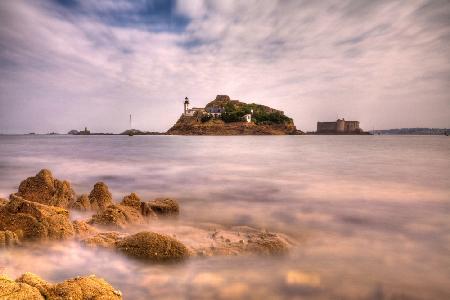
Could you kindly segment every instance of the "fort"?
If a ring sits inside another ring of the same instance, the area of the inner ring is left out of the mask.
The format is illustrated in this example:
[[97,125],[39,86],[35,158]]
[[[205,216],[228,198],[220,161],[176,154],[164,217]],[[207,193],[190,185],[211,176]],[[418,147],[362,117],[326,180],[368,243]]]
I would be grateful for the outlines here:
[[362,129],[359,126],[359,121],[347,121],[343,118],[333,122],[317,122],[317,129],[316,133],[319,134],[360,134],[364,133]]

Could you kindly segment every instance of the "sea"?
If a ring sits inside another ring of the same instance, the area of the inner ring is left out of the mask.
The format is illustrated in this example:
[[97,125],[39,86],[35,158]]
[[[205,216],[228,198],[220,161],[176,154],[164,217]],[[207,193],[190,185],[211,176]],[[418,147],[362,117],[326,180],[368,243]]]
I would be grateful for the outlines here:
[[[246,226],[287,235],[293,245],[288,255],[277,257],[243,255],[235,256],[193,257],[181,263],[161,264],[133,260],[113,251],[87,248],[73,240],[31,245],[20,248],[0,249],[0,272],[14,278],[25,272],[33,272],[51,282],[58,282],[72,277],[93,274],[104,279],[121,291],[125,299],[409,299],[450,299],[450,138],[445,136],[134,136],[0,135],[0,198],[16,192],[21,181],[44,168],[51,170],[55,178],[68,180],[77,194],[88,193],[96,182],[103,181],[108,185],[115,201],[134,191],[145,201],[160,197],[171,197],[178,200],[181,210],[178,219],[153,221],[147,226],[148,230],[175,235],[181,241],[191,244],[206,237],[204,228]],[[83,219],[89,216],[71,212],[72,219]]]

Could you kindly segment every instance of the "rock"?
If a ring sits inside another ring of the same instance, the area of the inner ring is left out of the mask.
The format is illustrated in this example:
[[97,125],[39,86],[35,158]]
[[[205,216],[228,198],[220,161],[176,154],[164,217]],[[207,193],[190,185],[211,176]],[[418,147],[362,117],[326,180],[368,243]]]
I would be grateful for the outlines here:
[[70,204],[70,208],[75,209],[81,211],[86,211],[91,210],[91,207],[90,200],[87,194],[83,194],[77,198],[76,201]]
[[4,231],[0,231],[0,248],[14,246],[19,245],[20,243],[19,239],[16,233],[8,230]]
[[28,300],[46,300],[41,294],[38,289],[25,283],[17,282],[11,279],[4,275],[0,275],[0,299],[7,300],[27,299]]
[[130,195],[125,196],[120,204],[125,206],[129,206],[135,208],[136,210],[140,210],[141,206],[141,201],[139,197],[135,193],[131,193]]
[[[52,284],[47,282],[38,276],[31,273],[25,273],[15,281],[10,280],[5,282],[14,289],[15,293],[20,292],[21,294],[14,294],[14,297],[5,299],[36,299],[59,300],[63,300],[67,299],[78,300],[90,299],[109,300],[122,299],[122,295],[120,291],[115,289],[103,279],[99,278],[94,275],[73,278],[56,284]],[[0,277],[0,284],[4,283],[3,282],[2,277]],[[3,291],[0,285],[0,296]]]
[[1,207],[9,202],[8,201],[8,200],[4,198],[0,198],[0,207]]
[[70,202],[74,202],[75,194],[69,182],[65,181],[61,181],[53,178],[52,173],[46,169],[42,169],[36,176],[28,178],[20,183],[17,195],[27,200],[43,204],[67,208]]
[[125,237],[115,244],[118,250],[132,257],[154,261],[176,261],[186,259],[189,255],[189,251],[184,244],[175,239],[168,236],[152,232],[142,232]]
[[111,248],[115,248],[117,242],[121,239],[126,236],[126,234],[117,232],[102,232],[95,235],[82,240],[81,242],[86,246],[92,247]]
[[222,227],[223,228],[209,227],[209,234],[202,234],[210,240],[203,239],[193,243],[191,239],[197,239],[197,237],[190,238],[185,235],[183,237],[192,251],[197,254],[204,253],[204,256],[213,256],[222,255],[229,256],[255,254],[256,255],[280,255],[287,254],[290,248],[294,245],[287,236],[280,234],[269,233],[256,228],[245,226],[238,226],[230,228]]
[[6,231],[7,230],[15,232],[20,239],[29,240],[58,240],[73,236],[74,232],[73,226],[69,219],[69,212],[63,208],[46,205],[26,200],[13,194],[10,197],[10,201],[5,205],[0,208],[0,230]]
[[16,282],[21,283],[23,283],[35,288],[39,291],[41,295],[47,298],[48,298],[48,291],[51,287],[51,284],[50,284],[38,276],[32,273],[28,272],[26,272],[16,279]]
[[90,207],[94,210],[102,211],[106,209],[108,206],[112,204],[112,196],[108,189],[108,186],[102,182],[97,182],[94,186],[93,190],[90,193],[88,197],[90,202]]
[[48,295],[47,299],[58,300],[73,299],[73,300],[77,299],[81,300],[88,299],[102,299],[107,300],[122,299],[122,295],[120,291],[115,289],[103,279],[97,277],[94,275],[83,277],[78,277],[64,281],[64,282],[53,285],[48,291]]
[[72,222],[72,223],[74,230],[75,235],[80,238],[84,237],[91,236],[97,233],[97,230],[92,226],[85,222],[85,221],[76,220]]
[[87,222],[92,225],[97,225],[116,228],[117,229],[123,229],[132,224],[144,224],[145,220],[139,211],[130,206],[118,205],[113,204],[109,206],[103,211],[99,212],[91,218],[92,219]]
[[179,214],[179,206],[177,202],[178,201],[168,198],[158,198],[151,201],[145,202],[145,205],[153,211],[158,215],[162,215],[166,216],[177,215]]
[[276,234],[266,233],[260,233],[253,236],[249,239],[246,247],[246,251],[249,252],[261,255],[283,255],[288,253],[289,249],[287,243],[280,239]]
[[141,202],[140,207],[140,211],[141,215],[142,215],[147,218],[151,218],[154,219],[158,218],[157,214],[153,211],[149,204],[145,202]]

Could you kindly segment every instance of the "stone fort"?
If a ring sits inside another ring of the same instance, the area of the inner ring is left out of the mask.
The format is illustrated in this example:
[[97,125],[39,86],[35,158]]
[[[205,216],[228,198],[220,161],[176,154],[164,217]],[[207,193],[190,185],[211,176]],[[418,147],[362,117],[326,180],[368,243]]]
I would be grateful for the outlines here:
[[317,133],[341,134],[352,134],[363,133],[362,129],[360,129],[359,125],[359,121],[347,121],[343,118],[333,122],[317,122]]

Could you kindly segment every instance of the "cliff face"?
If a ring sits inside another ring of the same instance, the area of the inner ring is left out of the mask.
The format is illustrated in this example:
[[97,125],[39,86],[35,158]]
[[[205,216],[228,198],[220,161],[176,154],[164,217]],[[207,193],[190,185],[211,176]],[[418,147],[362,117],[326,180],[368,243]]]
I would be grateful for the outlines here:
[[[196,112],[194,116],[188,116],[182,115],[173,127],[168,130],[166,134],[173,135],[290,135],[299,133],[291,119],[284,115],[284,113],[266,106],[255,104],[249,104],[235,100],[230,100],[229,96],[219,95],[216,99],[207,104],[205,108],[214,107],[221,107],[225,109],[225,113],[223,113],[221,118],[208,118],[207,112]],[[241,121],[244,114],[249,113],[253,109],[252,120],[250,123]]]

